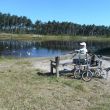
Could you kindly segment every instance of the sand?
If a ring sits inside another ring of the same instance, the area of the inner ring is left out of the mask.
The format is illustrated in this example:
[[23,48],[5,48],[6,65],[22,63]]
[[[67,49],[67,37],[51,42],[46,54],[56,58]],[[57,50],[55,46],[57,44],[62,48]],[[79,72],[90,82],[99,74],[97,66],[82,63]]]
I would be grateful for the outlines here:
[[[47,57],[49,58],[45,58],[35,59],[33,62],[33,67],[42,71],[45,73],[48,72],[50,72],[50,60],[54,60],[54,57]],[[73,59],[71,54],[69,54],[67,55],[60,56],[60,60],[61,58],[60,62],[61,66],[60,64],[59,69],[61,71],[65,70],[63,71],[67,70],[71,70],[75,67],[72,65],[68,63],[72,63]],[[109,61],[110,58],[107,57],[107,60],[106,57],[104,57],[101,59],[102,63],[102,68],[106,68],[110,67],[110,59]],[[108,79],[110,79],[110,74],[109,72],[107,80]]]

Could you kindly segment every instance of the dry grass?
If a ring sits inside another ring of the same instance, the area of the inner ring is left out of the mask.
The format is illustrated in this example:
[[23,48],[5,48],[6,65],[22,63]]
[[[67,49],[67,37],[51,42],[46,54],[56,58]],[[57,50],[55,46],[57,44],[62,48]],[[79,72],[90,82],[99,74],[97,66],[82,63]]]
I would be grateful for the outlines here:
[[81,80],[69,79],[71,78],[63,77],[57,78],[54,76],[42,76],[38,75],[39,70],[32,67],[31,61],[33,60],[29,59],[6,59],[2,58],[0,61],[1,61],[0,66],[0,110],[81,110],[109,110],[110,106],[110,87],[108,83],[108,82],[103,79],[95,79],[90,82],[87,83]]

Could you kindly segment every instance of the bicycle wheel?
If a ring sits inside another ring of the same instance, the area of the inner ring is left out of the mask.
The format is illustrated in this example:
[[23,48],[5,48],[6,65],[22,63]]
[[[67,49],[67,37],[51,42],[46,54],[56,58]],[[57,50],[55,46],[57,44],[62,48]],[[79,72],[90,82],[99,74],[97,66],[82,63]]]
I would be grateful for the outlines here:
[[100,68],[96,70],[95,73],[96,77],[107,79],[108,75],[106,70],[104,69],[100,69]]
[[82,74],[82,79],[87,82],[91,80],[92,78],[92,72],[90,71],[84,71]]
[[81,79],[82,76],[81,75],[82,71],[79,69],[78,69],[74,71],[74,78],[77,79]]
[[104,69],[102,69],[101,74],[102,78],[107,79],[108,77],[108,72]]
[[99,68],[100,69],[96,69],[95,73],[95,77],[102,77],[101,74],[102,70]]

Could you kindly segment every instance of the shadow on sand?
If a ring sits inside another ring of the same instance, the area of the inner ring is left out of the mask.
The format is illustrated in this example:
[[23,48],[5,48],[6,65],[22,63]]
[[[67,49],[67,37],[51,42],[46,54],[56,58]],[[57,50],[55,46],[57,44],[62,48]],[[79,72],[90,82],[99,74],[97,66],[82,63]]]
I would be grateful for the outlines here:
[[[74,78],[74,76],[73,71],[67,70],[62,70],[59,72],[60,76],[65,76],[69,78]],[[38,72],[37,74],[40,76],[47,76],[48,77],[52,76],[56,76],[56,75],[55,71],[53,74],[50,72]]]

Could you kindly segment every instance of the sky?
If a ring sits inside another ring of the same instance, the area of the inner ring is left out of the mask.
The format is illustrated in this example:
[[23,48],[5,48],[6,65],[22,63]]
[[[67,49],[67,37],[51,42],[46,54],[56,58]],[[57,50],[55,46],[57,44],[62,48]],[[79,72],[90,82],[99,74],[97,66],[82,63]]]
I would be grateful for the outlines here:
[[110,26],[110,0],[0,0],[0,12],[5,13],[10,13],[11,15],[24,16],[28,17],[29,18],[33,21],[33,24],[36,20],[40,20],[43,22],[52,21],[54,20],[62,22],[64,21],[71,22],[79,24],[83,24],[90,25],[88,24],[103,25]]

